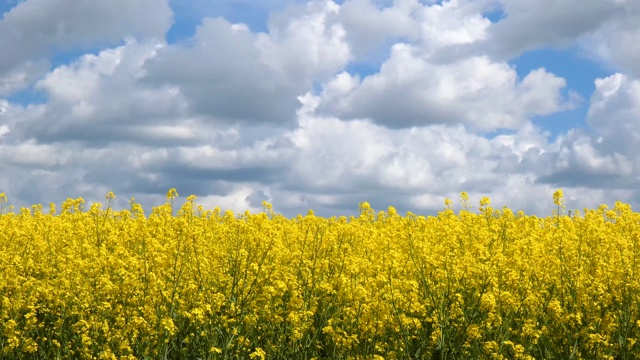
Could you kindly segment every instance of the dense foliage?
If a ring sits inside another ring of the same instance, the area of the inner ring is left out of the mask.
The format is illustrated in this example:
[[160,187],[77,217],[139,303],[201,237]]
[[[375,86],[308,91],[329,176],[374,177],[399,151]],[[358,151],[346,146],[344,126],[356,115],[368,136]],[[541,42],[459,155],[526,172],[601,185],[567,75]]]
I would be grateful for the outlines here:
[[54,204],[46,213],[40,205],[16,212],[6,207],[6,195],[0,197],[0,359],[237,359],[324,359],[331,358],[374,359],[629,359],[640,358],[639,289],[640,215],[624,204],[565,215],[561,190],[553,195],[558,210],[545,219],[491,208],[488,197],[482,199],[477,213],[471,210],[467,194],[461,193],[463,210],[455,214],[448,199],[437,217],[397,214],[394,208],[376,214],[367,203],[361,204],[359,217],[322,218],[310,213],[291,219],[275,214],[266,202],[264,213],[239,215],[199,207],[191,195],[180,209],[173,207],[177,194],[173,188],[167,195],[168,202],[147,214],[132,198],[130,210],[113,211],[113,193],[107,195],[106,205],[94,204],[85,210],[83,199],[68,199],[58,213]]

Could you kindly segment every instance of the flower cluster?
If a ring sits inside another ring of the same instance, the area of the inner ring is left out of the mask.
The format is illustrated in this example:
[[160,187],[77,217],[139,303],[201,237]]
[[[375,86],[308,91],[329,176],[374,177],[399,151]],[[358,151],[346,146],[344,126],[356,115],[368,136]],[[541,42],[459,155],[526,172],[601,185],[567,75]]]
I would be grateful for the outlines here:
[[[82,198],[66,200],[58,211],[53,203],[47,213],[40,204],[17,211],[3,205],[0,212],[0,358],[23,359],[335,359],[406,359],[417,358],[482,359],[640,359],[640,275],[640,215],[624,204],[565,215],[561,190],[553,194],[558,210],[545,219],[491,208],[489,198],[482,198],[478,212],[472,212],[467,193],[460,194],[464,209],[456,215],[448,198],[439,216],[399,215],[393,207],[377,214],[368,203],[360,203],[360,216],[323,218],[310,213],[290,219],[275,213],[267,202],[264,212],[256,214],[202,209],[191,195],[180,208],[174,208],[177,191],[170,189],[166,203],[148,213],[132,198],[130,210],[115,211],[112,207],[113,193],[106,194],[106,203],[88,206]],[[8,203],[5,195],[0,193],[0,205]]]

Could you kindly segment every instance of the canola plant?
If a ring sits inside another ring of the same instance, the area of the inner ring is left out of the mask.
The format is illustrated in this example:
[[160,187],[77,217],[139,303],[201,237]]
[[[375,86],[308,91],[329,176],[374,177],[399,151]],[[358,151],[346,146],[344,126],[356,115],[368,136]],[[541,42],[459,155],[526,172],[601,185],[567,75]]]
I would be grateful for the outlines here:
[[58,211],[53,203],[47,212],[39,205],[15,211],[6,207],[7,197],[0,195],[0,359],[640,359],[639,291],[640,215],[619,201],[611,211],[606,206],[565,215],[561,190],[552,197],[558,209],[545,219],[491,208],[489,198],[483,198],[476,213],[472,211],[466,192],[461,194],[463,209],[456,215],[448,199],[438,216],[399,215],[393,207],[377,214],[367,203],[360,204],[360,216],[323,218],[310,213],[290,219],[275,213],[267,202],[263,213],[235,215],[232,211],[204,210],[191,195],[180,208],[174,208],[177,191],[170,189],[166,203],[147,214],[132,198],[130,210],[113,211],[113,192],[106,195],[106,204],[92,204],[87,210],[83,199],[68,199]]

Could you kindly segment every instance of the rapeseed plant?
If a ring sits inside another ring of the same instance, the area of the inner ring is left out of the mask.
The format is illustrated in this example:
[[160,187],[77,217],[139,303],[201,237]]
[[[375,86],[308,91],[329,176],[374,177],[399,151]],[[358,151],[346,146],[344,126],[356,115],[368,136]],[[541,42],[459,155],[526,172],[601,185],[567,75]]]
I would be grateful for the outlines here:
[[0,359],[414,359],[640,359],[640,302],[639,293],[640,216],[623,202],[566,216],[562,191],[553,193],[554,210],[551,217],[541,218],[492,208],[490,198],[483,197],[475,214],[466,193],[459,195],[464,209],[456,215],[448,198],[438,216],[401,215],[392,207],[376,213],[367,202],[360,204],[360,216],[323,218],[311,212],[289,219],[275,213],[268,202],[260,214],[203,209],[192,195],[178,209],[176,189],[167,192],[167,202],[148,213],[132,197],[128,210],[113,210],[114,193],[107,193],[104,204],[91,204],[86,211],[83,198],[69,199],[45,213],[40,205],[13,211],[4,192],[0,199]]

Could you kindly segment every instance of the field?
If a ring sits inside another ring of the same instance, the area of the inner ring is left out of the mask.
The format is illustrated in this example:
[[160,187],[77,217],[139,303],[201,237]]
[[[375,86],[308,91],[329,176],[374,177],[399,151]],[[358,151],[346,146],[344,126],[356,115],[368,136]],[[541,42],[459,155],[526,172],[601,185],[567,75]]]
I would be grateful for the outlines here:
[[86,206],[82,198],[66,200],[58,211],[53,203],[47,211],[39,205],[14,211],[8,207],[7,196],[0,194],[0,359],[497,359],[640,359],[640,278],[638,272],[640,252],[640,215],[623,203],[566,214],[561,190],[553,194],[556,210],[545,219],[492,207],[486,197],[474,211],[465,192],[461,194],[462,210],[456,214],[449,199],[438,216],[399,215],[392,207],[377,213],[366,203],[361,203],[359,217],[322,218],[310,213],[290,219],[275,213],[267,202],[263,213],[238,215],[218,209],[204,210],[192,195],[181,205],[177,204],[177,191],[170,189],[166,203],[148,213],[132,199],[129,210],[113,211],[114,194],[107,194],[105,203]]

